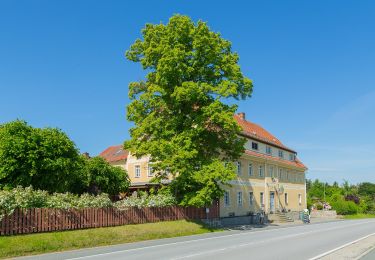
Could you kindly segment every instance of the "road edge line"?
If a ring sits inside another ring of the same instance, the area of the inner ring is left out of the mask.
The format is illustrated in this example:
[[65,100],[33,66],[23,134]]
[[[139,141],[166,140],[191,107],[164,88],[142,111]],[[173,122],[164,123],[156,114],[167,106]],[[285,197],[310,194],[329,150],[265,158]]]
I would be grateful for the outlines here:
[[328,251],[319,255],[309,259],[310,260],[316,260],[328,255],[341,249],[358,242],[374,235],[375,235],[375,233],[372,233],[370,234],[355,240],[347,243],[338,247]]

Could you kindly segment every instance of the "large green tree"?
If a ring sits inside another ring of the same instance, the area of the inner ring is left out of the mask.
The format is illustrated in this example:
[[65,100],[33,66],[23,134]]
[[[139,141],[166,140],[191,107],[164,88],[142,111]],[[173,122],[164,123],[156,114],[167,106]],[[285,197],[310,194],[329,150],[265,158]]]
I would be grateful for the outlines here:
[[233,167],[227,167],[221,162],[236,160],[243,153],[245,140],[239,136],[240,128],[233,117],[238,106],[228,104],[227,99],[246,99],[252,95],[252,81],[244,76],[238,63],[239,57],[237,53],[233,52],[229,41],[222,38],[220,34],[212,31],[205,22],[199,21],[195,23],[187,16],[175,15],[165,24],[147,24],[142,31],[142,39],[137,39],[126,53],[128,60],[139,62],[147,73],[146,80],[129,83],[129,95],[131,102],[127,107],[127,118],[136,124],[130,131],[131,140],[125,142],[125,147],[138,156],[149,154],[154,165],[154,169],[160,173],[158,178],[167,178],[168,171],[175,178],[170,187],[181,204],[201,206],[206,205],[223,194],[223,185],[235,177]]
[[20,185],[25,187],[31,185],[37,189],[41,189],[53,192],[61,192],[78,190],[82,190],[82,165],[82,159],[75,145],[63,131],[53,128],[33,128],[23,121],[18,120],[6,124],[0,125],[0,187],[14,187]]

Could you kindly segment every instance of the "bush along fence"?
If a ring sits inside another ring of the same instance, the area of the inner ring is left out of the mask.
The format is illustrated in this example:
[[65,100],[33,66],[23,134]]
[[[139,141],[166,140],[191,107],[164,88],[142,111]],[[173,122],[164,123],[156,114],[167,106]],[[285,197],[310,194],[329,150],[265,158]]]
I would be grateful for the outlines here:
[[43,208],[21,209],[17,209],[11,214],[3,217],[0,223],[0,235],[8,235],[25,234],[45,232],[82,229],[91,228],[106,227],[133,224],[149,223],[163,221],[168,221],[186,219],[191,220],[219,218],[219,210],[218,203],[214,203],[207,213],[206,208],[184,207],[177,206],[141,208],[133,207],[124,210],[120,210],[116,208],[104,208],[64,209]]

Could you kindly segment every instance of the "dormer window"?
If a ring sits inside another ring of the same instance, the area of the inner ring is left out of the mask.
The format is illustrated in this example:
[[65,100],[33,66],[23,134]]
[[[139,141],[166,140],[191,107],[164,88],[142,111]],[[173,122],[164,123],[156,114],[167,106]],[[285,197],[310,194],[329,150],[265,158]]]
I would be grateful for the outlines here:
[[252,142],[252,149],[254,150],[258,150],[258,143],[254,142]]
[[290,161],[295,161],[295,154],[294,153],[290,153],[289,156]]
[[284,158],[284,154],[282,150],[279,150],[279,154],[278,152],[280,158]]
[[272,154],[272,148],[270,146],[266,146],[266,153],[270,155]]

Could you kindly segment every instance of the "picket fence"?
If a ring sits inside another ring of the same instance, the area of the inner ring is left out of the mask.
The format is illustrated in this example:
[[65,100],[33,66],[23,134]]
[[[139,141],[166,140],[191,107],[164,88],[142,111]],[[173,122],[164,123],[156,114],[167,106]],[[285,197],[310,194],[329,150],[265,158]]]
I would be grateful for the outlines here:
[[120,210],[116,208],[95,208],[73,209],[66,210],[62,209],[41,208],[21,209],[17,209],[10,215],[4,217],[0,222],[0,235],[10,235],[35,233],[92,228],[105,227],[133,224],[149,223],[163,221],[168,221],[184,219],[193,220],[210,218],[210,219],[219,217],[219,208],[216,202],[209,209],[208,214],[205,208],[185,207],[178,206],[146,208],[129,208],[125,210]]

